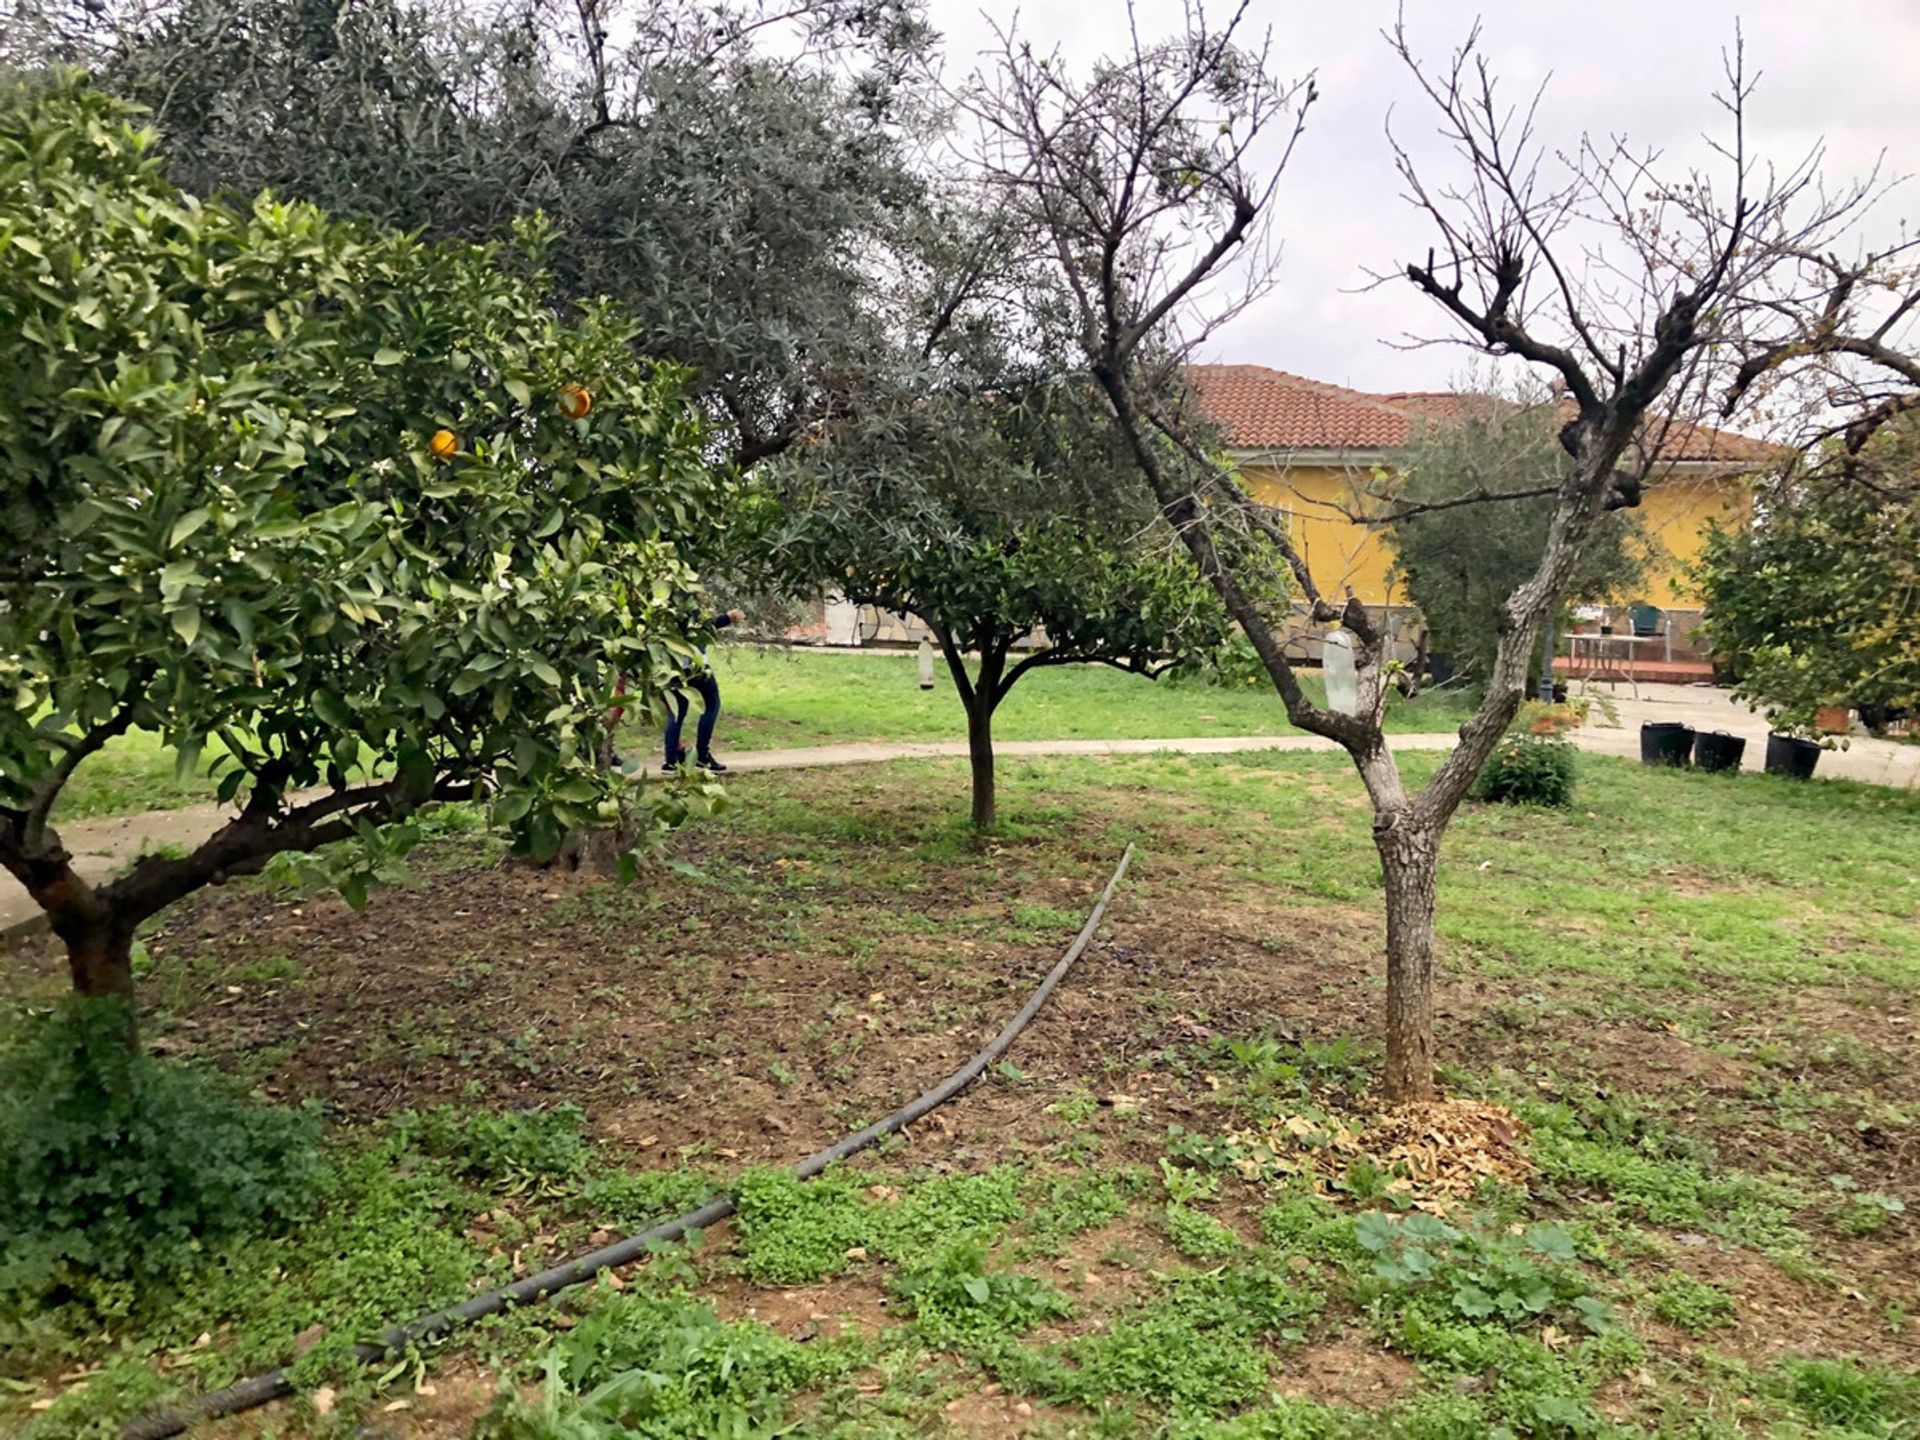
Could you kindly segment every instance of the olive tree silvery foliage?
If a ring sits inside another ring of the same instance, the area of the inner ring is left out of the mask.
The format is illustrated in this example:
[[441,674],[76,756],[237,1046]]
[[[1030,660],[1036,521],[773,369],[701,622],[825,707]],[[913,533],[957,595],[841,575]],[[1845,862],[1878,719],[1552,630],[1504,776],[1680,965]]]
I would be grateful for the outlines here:
[[784,449],[813,420],[831,411],[881,343],[872,303],[874,273],[920,190],[908,155],[928,116],[919,62],[931,40],[912,0],[671,0],[667,3],[415,0],[12,0],[36,24],[21,28],[14,64],[48,51],[89,66],[108,87],[147,106],[168,144],[173,177],[194,194],[269,191],[435,238],[486,239],[537,209],[552,223],[551,271],[561,294],[613,298],[634,316],[640,352],[684,365],[736,460],[746,465]]

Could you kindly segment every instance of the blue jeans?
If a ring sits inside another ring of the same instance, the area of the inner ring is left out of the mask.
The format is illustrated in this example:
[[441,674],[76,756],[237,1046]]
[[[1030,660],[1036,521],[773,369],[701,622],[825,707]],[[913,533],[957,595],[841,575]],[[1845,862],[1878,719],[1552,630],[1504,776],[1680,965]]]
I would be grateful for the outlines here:
[[711,672],[703,672],[675,682],[669,691],[668,698],[673,709],[667,720],[664,733],[665,760],[668,765],[678,764],[683,754],[681,746],[682,728],[689,710],[689,701],[685,686],[690,685],[700,696],[703,707],[696,729],[697,759],[704,760],[710,758],[712,737],[721,706],[720,696],[716,678]]

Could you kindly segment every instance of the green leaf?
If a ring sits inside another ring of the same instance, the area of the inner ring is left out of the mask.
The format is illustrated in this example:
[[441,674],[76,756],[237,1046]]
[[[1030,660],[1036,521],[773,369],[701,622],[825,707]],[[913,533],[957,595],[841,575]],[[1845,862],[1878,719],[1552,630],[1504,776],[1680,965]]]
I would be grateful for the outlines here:
[[204,526],[211,519],[211,511],[206,507],[199,507],[189,512],[178,520],[173,527],[169,537],[169,546],[177,546]]
[[1452,1298],[1455,1309],[1461,1314],[1474,1319],[1483,1318],[1493,1313],[1495,1308],[1491,1297],[1482,1290],[1470,1284],[1462,1284],[1453,1291]]
[[199,563],[190,559],[171,563],[164,568],[160,577],[160,591],[163,601],[176,600],[185,590],[202,582]]
[[991,1287],[989,1282],[984,1276],[967,1276],[963,1282],[963,1287],[967,1295],[977,1304],[987,1304],[991,1296]]
[[185,645],[192,647],[201,629],[202,618],[200,608],[196,605],[178,608],[171,612],[169,618],[173,629]]
[[1572,1263],[1578,1256],[1573,1240],[1562,1230],[1549,1224],[1535,1224],[1526,1231],[1526,1244],[1535,1252],[1554,1260]]
[[504,387],[516,402],[523,407],[530,406],[532,397],[531,389],[524,381],[509,378],[504,383]]
[[379,367],[388,367],[401,364],[405,358],[404,354],[399,350],[389,347],[383,347],[375,351],[372,363]]
[[311,703],[314,713],[326,724],[337,729],[345,729],[352,725],[352,714],[338,695],[324,687],[318,687],[311,692]]

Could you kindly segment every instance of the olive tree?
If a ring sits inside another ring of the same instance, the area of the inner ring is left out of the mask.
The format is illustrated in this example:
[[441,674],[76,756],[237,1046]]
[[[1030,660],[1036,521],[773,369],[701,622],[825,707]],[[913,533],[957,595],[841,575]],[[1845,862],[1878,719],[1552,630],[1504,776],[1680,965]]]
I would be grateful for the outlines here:
[[[74,989],[93,997],[131,994],[130,944],[138,924],[197,889],[258,870],[276,855],[350,841],[340,883],[357,901],[368,864],[407,836],[406,818],[426,801],[483,797],[523,851],[548,856],[573,826],[617,820],[635,845],[687,802],[650,796],[593,763],[615,676],[653,697],[695,649],[672,596],[692,580],[684,554],[719,522],[730,488],[676,373],[634,358],[628,324],[605,306],[564,317],[550,309],[535,230],[512,247],[430,246],[264,199],[248,211],[182,196],[124,105],[66,77],[0,91],[0,372],[0,455],[5,455],[0,669],[12,700],[0,722],[0,859],[28,890],[67,949]],[[213,752],[220,796],[238,811],[185,856],[149,855],[104,885],[80,877],[57,828],[61,793],[102,749],[135,728],[159,733],[187,766]]]
[[[1182,417],[1156,401],[1166,381],[1158,356],[1175,356],[1273,281],[1269,202],[1313,100],[1312,83],[1276,84],[1265,46],[1244,44],[1245,3],[1217,26],[1195,2],[1180,33],[1162,42],[1131,26],[1129,44],[1083,73],[1010,37],[969,102],[986,131],[985,181],[1024,207],[1073,300],[1080,348],[1165,516],[1249,639],[1294,723],[1343,746],[1368,792],[1385,891],[1387,1095],[1410,1100],[1433,1094],[1434,913],[1440,844],[1451,819],[1519,707],[1539,628],[1565,593],[1609,508],[1634,504],[1660,453],[1660,430],[1698,405],[1714,359],[1739,332],[1739,317],[1790,256],[1827,248],[1859,201],[1858,192],[1821,195],[1808,163],[1773,171],[1745,151],[1743,116],[1751,92],[1735,53],[1720,100],[1728,126],[1712,172],[1663,173],[1657,160],[1615,140],[1543,141],[1533,106],[1508,104],[1474,35],[1437,68],[1421,62],[1401,27],[1389,39],[1429,101],[1456,168],[1443,184],[1400,153],[1403,186],[1436,235],[1434,249],[1398,270],[1471,347],[1533,367],[1565,386],[1569,411],[1557,435],[1570,463],[1551,483],[1508,488],[1475,501],[1490,506],[1547,494],[1553,507],[1531,568],[1505,598],[1483,701],[1424,786],[1406,784],[1380,722],[1394,667],[1387,644],[1359,603],[1324,597],[1276,519],[1197,443],[1176,466],[1159,440],[1182,433]],[[1360,694],[1356,714],[1317,705],[1304,690],[1280,630],[1258,612],[1251,573],[1224,541],[1238,531],[1266,534],[1287,565],[1310,620],[1342,623],[1352,638]]]
[[[1355,518],[1381,526],[1392,546],[1394,572],[1426,622],[1434,649],[1449,654],[1457,669],[1479,680],[1491,673],[1498,650],[1507,597],[1535,569],[1555,506],[1551,492],[1488,506],[1474,498],[1528,487],[1555,490],[1573,462],[1558,440],[1562,419],[1550,396],[1474,395],[1450,421],[1426,424],[1382,482],[1369,486],[1368,508]],[[1644,578],[1653,541],[1633,508],[1617,508],[1604,515],[1562,592],[1562,604],[1600,603],[1635,590]]]

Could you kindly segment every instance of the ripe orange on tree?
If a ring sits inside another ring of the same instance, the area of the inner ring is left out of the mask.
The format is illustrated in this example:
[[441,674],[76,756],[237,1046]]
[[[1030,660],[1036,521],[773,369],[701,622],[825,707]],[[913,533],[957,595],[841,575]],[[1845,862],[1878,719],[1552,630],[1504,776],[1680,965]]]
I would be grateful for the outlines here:
[[590,392],[577,383],[570,383],[560,390],[558,398],[559,408],[568,419],[580,419],[585,417],[592,409],[592,398]]
[[434,456],[443,460],[451,458],[458,450],[458,439],[452,431],[443,428],[436,431],[431,438],[429,446],[431,452]]

